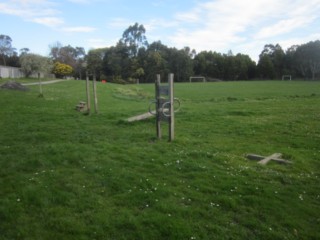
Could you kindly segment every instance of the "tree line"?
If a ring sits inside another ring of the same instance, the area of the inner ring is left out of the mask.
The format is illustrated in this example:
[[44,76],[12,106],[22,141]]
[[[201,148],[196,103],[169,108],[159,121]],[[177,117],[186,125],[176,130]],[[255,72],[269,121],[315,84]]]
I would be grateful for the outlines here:
[[266,44],[259,56],[258,64],[247,55],[239,53],[234,55],[231,50],[226,54],[219,53],[214,51],[202,51],[198,53],[189,47],[179,49],[166,46],[160,41],[148,43],[144,26],[137,23],[127,28],[115,46],[90,50],[86,53],[83,47],[64,46],[59,43],[51,44],[49,58],[30,53],[28,48],[20,49],[19,55],[12,45],[12,39],[5,35],[0,35],[0,65],[20,67],[27,77],[38,71],[50,71],[60,78],[68,76],[72,76],[78,79],[83,79],[88,72],[90,78],[105,79],[110,82],[125,83],[138,81],[142,83],[153,82],[156,74],[166,75],[170,73],[175,73],[175,81],[180,82],[189,81],[190,76],[202,76],[211,81],[220,80],[229,81],[262,79],[280,79],[286,74],[296,79],[315,80],[320,78],[320,41],[318,40],[299,45],[293,45],[285,51],[279,44]]

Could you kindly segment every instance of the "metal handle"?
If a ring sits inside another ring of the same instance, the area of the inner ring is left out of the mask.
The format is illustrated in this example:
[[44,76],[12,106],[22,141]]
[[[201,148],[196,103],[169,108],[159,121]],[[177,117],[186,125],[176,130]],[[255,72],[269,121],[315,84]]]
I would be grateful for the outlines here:
[[163,115],[166,117],[170,117],[171,115],[170,114],[166,114],[164,110],[166,105],[169,105],[167,104],[171,105],[169,101],[167,102],[165,102],[162,106],[161,110]]
[[148,111],[149,109],[149,113],[153,115],[156,115],[156,111],[152,111],[151,109],[151,105],[155,104],[156,102],[156,100],[152,100],[151,102],[150,100]]
[[178,98],[174,98],[174,102],[177,102],[178,103],[178,107],[174,109],[176,110],[173,112],[178,112],[180,109],[181,104],[179,99]]
[[[171,106],[170,101],[166,101],[168,102],[164,102],[159,110],[160,110],[165,117],[169,117],[171,116],[170,114],[166,114],[165,108],[166,109],[166,105],[170,105],[169,106],[167,109],[170,109]],[[152,105],[157,103],[157,100],[151,100],[149,104],[149,108],[148,109],[150,114],[155,115],[156,115],[158,110],[156,108],[156,111],[152,111],[151,108]],[[176,107],[174,111],[175,113],[179,111],[180,109],[181,104],[179,99],[178,98],[174,98],[174,102],[177,102],[178,104],[177,109]]]

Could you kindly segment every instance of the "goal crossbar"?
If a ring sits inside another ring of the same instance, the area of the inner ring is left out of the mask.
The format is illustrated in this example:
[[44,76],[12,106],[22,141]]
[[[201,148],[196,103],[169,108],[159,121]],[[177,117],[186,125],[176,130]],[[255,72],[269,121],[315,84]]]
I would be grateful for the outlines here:
[[189,82],[191,83],[193,79],[202,79],[202,82],[206,82],[206,78],[201,76],[193,76],[189,77]]
[[282,80],[287,80],[287,79],[291,81],[292,79],[291,75],[283,75],[282,78]]

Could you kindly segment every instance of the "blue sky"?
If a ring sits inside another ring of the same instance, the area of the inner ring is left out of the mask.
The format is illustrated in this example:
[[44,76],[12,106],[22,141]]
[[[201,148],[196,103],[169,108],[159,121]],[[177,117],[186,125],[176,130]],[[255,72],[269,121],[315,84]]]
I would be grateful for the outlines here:
[[74,47],[83,47],[87,50],[94,48],[114,46],[121,37],[125,29],[137,22],[144,25],[149,43],[160,40],[163,44],[180,49],[187,46],[197,51],[210,50],[226,54],[230,49],[234,54],[239,53],[248,54],[256,62],[265,44],[280,44],[284,50],[295,44],[301,44],[320,39],[320,0],[198,0],[60,0],[0,0],[0,33],[12,37],[12,45],[18,50],[22,48],[29,48],[31,52],[47,56],[49,52],[49,46],[59,42],[63,45],[70,45]]

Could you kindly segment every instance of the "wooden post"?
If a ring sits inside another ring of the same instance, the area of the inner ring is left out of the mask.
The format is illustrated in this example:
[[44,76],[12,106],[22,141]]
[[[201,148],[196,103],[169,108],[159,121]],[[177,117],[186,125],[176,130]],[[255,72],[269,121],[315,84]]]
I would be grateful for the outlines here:
[[96,90],[96,75],[94,71],[93,78],[93,87],[94,101],[95,113],[98,113],[98,102]]
[[39,93],[40,91],[39,97],[43,97],[42,83],[40,75],[40,73],[38,73],[39,87]]
[[87,102],[87,111],[89,115],[90,113],[90,99],[89,86],[90,88],[89,84],[89,80],[88,71],[86,71],[86,86]]
[[265,165],[274,158],[281,158],[282,156],[282,154],[280,153],[275,153],[271,155],[267,157],[266,157],[258,162],[258,164]]
[[169,89],[169,97],[170,105],[169,112],[170,110],[169,125],[169,141],[173,141],[174,139],[174,95],[173,82],[174,74],[170,73],[168,77]]
[[156,97],[156,124],[157,138],[160,139],[161,137],[161,120],[160,113],[161,115],[160,108],[161,108],[160,103],[160,91],[159,91],[161,79],[160,78],[160,74],[157,74],[157,78],[155,83]]

